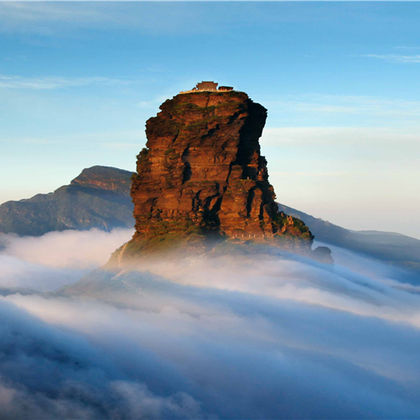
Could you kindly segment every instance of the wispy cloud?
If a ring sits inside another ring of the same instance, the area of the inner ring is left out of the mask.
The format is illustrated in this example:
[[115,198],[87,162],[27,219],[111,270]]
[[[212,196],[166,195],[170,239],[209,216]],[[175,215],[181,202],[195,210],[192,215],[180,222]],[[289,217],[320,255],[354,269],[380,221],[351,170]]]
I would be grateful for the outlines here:
[[[211,33],[216,31],[214,21],[208,20],[208,9],[191,1],[188,5],[183,2],[151,2],[133,1],[123,2],[101,1],[85,2],[81,1],[35,2],[1,2],[0,7],[0,32],[35,33],[41,35],[63,35],[67,31],[77,29],[108,28],[126,28],[155,33]],[[214,14],[214,18],[228,30],[229,19],[238,16],[238,11],[223,5],[224,13]],[[250,18],[245,15],[245,20]]]
[[115,78],[103,77],[28,77],[24,77],[16,75],[10,75],[0,74],[0,88],[17,89],[46,90],[50,90],[63,88],[88,86],[95,85],[114,85],[129,84],[133,81]]
[[268,100],[264,101],[265,105],[272,109],[280,110],[288,113],[292,111],[297,113],[325,115],[330,114],[343,115],[347,114],[353,116],[360,115],[364,118],[369,118],[386,117],[385,121],[390,122],[394,119],[406,119],[414,117],[417,119],[420,115],[420,101],[397,98],[365,96],[349,95],[317,94],[304,94],[302,95],[289,95],[285,96],[280,100]]
[[133,147],[140,147],[145,141],[145,134],[144,130],[123,130],[119,131],[110,131],[106,132],[102,131],[94,132],[82,132],[65,135],[59,135],[44,137],[20,137],[16,136],[12,137],[4,137],[0,136],[0,143],[7,144],[14,143],[12,144],[53,145],[67,144],[70,142],[78,142],[82,141],[97,145],[98,147],[117,148],[121,148],[125,149]]
[[365,152],[367,148],[371,148],[375,151],[378,145],[396,147],[412,147],[414,151],[419,149],[420,141],[419,127],[408,129],[381,127],[319,127],[314,126],[310,127],[276,127],[266,128],[263,133],[262,140],[263,145],[272,146],[290,143],[296,145],[316,145],[323,144],[336,147],[341,147],[344,145],[357,145],[362,146]]
[[365,57],[373,58],[397,63],[420,63],[420,54],[409,55],[391,54],[366,54]]
[[48,29],[43,25],[34,26],[34,24],[39,24],[51,22],[64,22],[75,21],[81,23],[104,21],[109,21],[114,19],[112,14],[107,16],[107,8],[98,8],[93,4],[77,5],[65,2],[50,3],[24,2],[5,2],[0,5],[0,21],[4,22],[4,26],[2,27],[2,31],[15,30],[19,28],[25,30],[22,24],[26,24],[31,26],[26,30],[31,30],[38,29],[39,32],[48,33]]
[[295,176],[306,177],[322,177],[320,178],[329,177],[336,177],[343,176],[347,175],[347,172],[343,171],[271,171],[270,173],[271,175],[280,176],[290,176],[297,177]]

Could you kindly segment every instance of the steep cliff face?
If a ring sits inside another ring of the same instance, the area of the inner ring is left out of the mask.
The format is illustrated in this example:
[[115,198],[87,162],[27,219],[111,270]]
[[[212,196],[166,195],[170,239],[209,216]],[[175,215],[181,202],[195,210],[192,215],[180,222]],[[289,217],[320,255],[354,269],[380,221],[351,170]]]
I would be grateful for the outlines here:
[[190,93],[180,94],[162,104],[156,117],[151,118],[146,122],[147,147],[139,153],[137,163],[137,173],[133,178],[131,193],[133,201],[136,232],[130,244],[130,249],[146,247],[151,243],[164,242],[168,239],[191,235],[199,235],[244,240],[283,239],[283,242],[296,243],[309,247],[313,236],[303,222],[278,211],[273,188],[269,183],[265,158],[260,153],[259,141],[266,119],[266,108],[252,101],[244,92],[199,91]]

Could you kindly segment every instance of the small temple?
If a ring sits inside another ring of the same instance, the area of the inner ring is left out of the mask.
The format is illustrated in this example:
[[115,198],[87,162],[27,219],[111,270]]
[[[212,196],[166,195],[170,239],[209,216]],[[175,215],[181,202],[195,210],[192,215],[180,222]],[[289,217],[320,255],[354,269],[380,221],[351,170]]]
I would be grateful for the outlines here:
[[219,86],[218,88],[218,83],[211,81],[203,81],[198,83],[197,83],[195,87],[193,89],[186,91],[182,91],[180,92],[181,94],[186,93],[191,93],[204,91],[221,92],[232,91],[234,87],[228,86]]

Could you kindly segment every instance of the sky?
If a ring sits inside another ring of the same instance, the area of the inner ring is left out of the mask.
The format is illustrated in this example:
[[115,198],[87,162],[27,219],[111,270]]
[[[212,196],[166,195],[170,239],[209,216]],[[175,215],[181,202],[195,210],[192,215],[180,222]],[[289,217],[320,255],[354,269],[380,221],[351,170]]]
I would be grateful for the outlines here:
[[145,144],[144,126],[147,119],[157,113],[160,103],[202,80],[213,80],[245,92],[268,109],[268,119],[261,142],[262,150],[268,161],[269,174],[279,202],[348,228],[393,231],[420,238],[420,80],[418,76],[420,67],[420,3],[341,2],[199,3],[111,3],[72,3],[0,2],[0,201],[27,198],[39,192],[46,193],[70,182],[84,167],[106,165],[134,170],[136,155]]

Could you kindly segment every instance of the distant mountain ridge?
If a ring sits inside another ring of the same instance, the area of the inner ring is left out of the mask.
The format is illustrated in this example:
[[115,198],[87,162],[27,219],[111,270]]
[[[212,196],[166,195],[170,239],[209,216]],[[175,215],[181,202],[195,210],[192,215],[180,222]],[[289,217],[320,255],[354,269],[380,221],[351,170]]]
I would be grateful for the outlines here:
[[279,209],[291,215],[300,219],[307,225],[308,225],[316,240],[374,257],[384,261],[420,272],[420,240],[404,235],[396,233],[370,230],[364,231],[357,231],[346,229],[319,218],[316,218],[308,214],[287,206],[279,204]]
[[[69,185],[62,186],[52,193],[46,194],[38,194],[28,200],[10,201],[0,205],[0,232],[38,236],[50,231],[70,229],[83,230],[93,228],[108,230],[117,227],[134,227],[133,205],[129,194],[132,174],[128,171],[104,166],[95,166],[83,170]],[[364,254],[420,273],[420,240],[396,233],[375,231],[355,231],[344,228],[282,204],[278,204],[280,210],[302,220],[310,229],[316,240]]]
[[21,235],[39,236],[50,231],[60,231],[68,229],[82,230],[96,228],[103,230],[110,230],[117,227],[132,227],[134,223],[132,214],[133,206],[129,194],[132,173],[118,168],[99,166],[94,166],[85,169],[68,185],[63,186],[51,193],[45,194],[38,194],[31,198],[18,201],[9,201],[0,205],[0,232],[7,233],[14,233]]
[[90,188],[95,188],[110,191],[121,194],[126,195],[130,192],[132,172],[113,167],[99,166],[94,166],[92,167],[83,169],[79,176],[78,176],[72,180],[70,185],[77,186],[82,186]]

